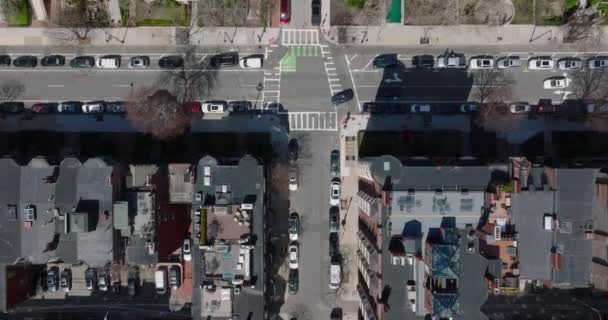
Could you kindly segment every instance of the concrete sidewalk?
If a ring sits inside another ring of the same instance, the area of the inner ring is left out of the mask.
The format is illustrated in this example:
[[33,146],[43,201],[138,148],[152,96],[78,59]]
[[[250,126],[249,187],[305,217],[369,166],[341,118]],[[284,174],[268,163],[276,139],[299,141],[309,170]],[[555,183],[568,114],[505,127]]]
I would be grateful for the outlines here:
[[[346,27],[333,26],[329,29],[322,28],[324,35],[328,41],[342,45],[401,46],[416,46],[425,45],[436,46],[465,45],[519,45],[542,46],[551,45],[555,46],[564,45],[563,39],[567,32],[561,27],[548,26],[518,25],[497,26],[477,25],[433,26],[406,26],[395,24],[389,24],[382,26],[356,27],[352,26]],[[587,49],[600,47],[608,42],[608,26],[600,26],[584,41],[573,45],[583,46]]]
[[[73,44],[97,46],[116,45],[136,46],[157,45],[176,45],[176,34],[179,28],[173,27],[148,27],[95,29],[90,32],[86,40],[78,42],[69,30],[62,28],[33,28],[9,28],[0,39],[0,46],[66,45]],[[275,28],[222,28],[206,28],[200,30],[191,36],[191,44],[208,46],[239,45],[268,45],[278,41],[280,29]]]

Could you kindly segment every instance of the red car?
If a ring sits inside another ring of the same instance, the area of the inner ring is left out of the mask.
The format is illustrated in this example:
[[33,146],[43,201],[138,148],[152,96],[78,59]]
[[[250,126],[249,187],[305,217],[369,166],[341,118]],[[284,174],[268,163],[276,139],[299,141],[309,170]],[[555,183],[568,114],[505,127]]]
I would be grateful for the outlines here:
[[280,22],[283,24],[288,24],[290,21],[290,10],[291,12],[290,3],[291,0],[281,0],[281,5]]
[[199,102],[187,102],[186,105],[186,110],[188,110],[192,113],[200,113],[201,111],[201,103]]

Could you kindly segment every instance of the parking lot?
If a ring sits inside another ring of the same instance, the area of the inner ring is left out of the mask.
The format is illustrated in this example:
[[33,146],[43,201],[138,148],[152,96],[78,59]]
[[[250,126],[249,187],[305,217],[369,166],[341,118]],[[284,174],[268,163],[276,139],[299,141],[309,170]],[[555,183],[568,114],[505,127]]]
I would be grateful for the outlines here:
[[[474,81],[474,74],[480,70],[460,69],[442,69],[420,70],[412,68],[412,58],[417,55],[426,54],[436,57],[446,52],[442,50],[430,50],[426,52],[385,52],[397,54],[399,60],[405,67],[390,69],[373,69],[372,63],[377,54],[351,54],[346,56],[348,71],[352,78],[353,88],[356,92],[360,111],[363,104],[370,101],[386,101],[408,103],[438,103],[442,102],[459,103],[466,101],[475,101],[478,83]],[[540,99],[552,99],[556,104],[568,98],[575,99],[575,94],[570,86],[564,89],[543,89],[543,81],[549,78],[563,76],[571,80],[571,71],[558,70],[557,63],[560,59],[572,57],[581,59],[584,65],[587,59],[604,55],[604,52],[480,52],[466,54],[467,61],[473,57],[489,55],[496,59],[503,57],[519,57],[522,63],[520,68],[504,69],[505,77],[512,80],[511,91],[512,101],[523,101],[534,105]],[[550,57],[555,63],[555,67],[550,70],[528,70],[528,59],[535,57]]]

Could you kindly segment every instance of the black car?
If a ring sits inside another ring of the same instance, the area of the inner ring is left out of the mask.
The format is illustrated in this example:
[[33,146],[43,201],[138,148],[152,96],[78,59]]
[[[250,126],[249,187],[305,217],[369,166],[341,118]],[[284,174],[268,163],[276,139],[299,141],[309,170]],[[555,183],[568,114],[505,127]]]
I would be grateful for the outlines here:
[[34,289],[36,293],[37,294],[41,294],[47,291],[47,285],[46,278],[46,274],[42,273],[38,275],[37,275],[35,279],[34,285]]
[[330,320],[342,320],[342,313],[343,313],[341,308],[333,308],[330,314]]
[[338,177],[340,173],[340,167],[339,162],[340,164],[340,158],[339,160],[340,155],[338,150],[334,150],[331,152],[330,159],[330,173],[332,177]]
[[31,112],[35,113],[44,114],[52,113],[56,111],[57,109],[57,103],[36,103],[30,108]]
[[376,69],[391,67],[397,65],[399,61],[397,55],[398,54],[383,54],[376,56],[373,61],[372,66],[375,70]]
[[0,105],[0,112],[5,113],[14,114],[23,112],[25,107],[23,102],[5,102],[1,104]]
[[70,62],[70,67],[75,68],[93,68],[95,65],[95,58],[91,56],[80,56],[73,58]]
[[311,25],[316,26],[320,25],[321,21],[321,1],[319,0],[312,0],[311,8],[312,6]]
[[94,269],[89,268],[85,270],[85,280],[87,289],[91,290],[91,291],[95,290],[97,280],[97,276],[95,270],[96,269]]
[[131,276],[128,280],[128,295],[132,297],[136,295],[137,291],[137,286],[136,279],[132,277]]
[[161,57],[158,63],[160,68],[170,69],[174,69],[183,67],[184,63],[184,60],[182,56],[177,55],[173,55],[171,56],[167,56]]
[[293,295],[297,294],[297,293],[299,289],[299,283],[298,270],[296,269],[290,269],[288,279],[288,290],[289,294]]
[[297,160],[298,156],[298,151],[299,147],[298,144],[297,139],[291,139],[288,144],[288,154],[289,160],[290,162],[294,162]]
[[16,67],[30,68],[34,68],[38,65],[38,61],[37,57],[33,56],[21,56],[13,60],[13,65]]
[[69,101],[65,102],[62,102],[58,104],[57,108],[57,112],[62,113],[81,113],[82,111],[82,102],[74,101]]
[[338,254],[339,252],[339,244],[338,235],[336,232],[332,232],[329,236],[329,256],[332,257]]
[[431,55],[418,55],[413,57],[412,61],[412,65],[417,68],[422,69],[432,69],[434,66],[434,57]]
[[232,101],[228,103],[228,108],[229,112],[247,112],[251,110],[252,109],[252,105],[250,101]]
[[233,66],[238,65],[239,61],[239,56],[237,52],[228,52],[226,53],[222,53],[212,56],[210,62],[213,67],[226,66]]
[[0,55],[0,66],[10,66],[11,64],[11,57],[8,55]]
[[362,111],[365,113],[369,113],[374,114],[382,113],[384,110],[383,105],[373,102],[365,102],[362,107]]
[[120,101],[111,101],[113,102],[108,102],[107,101],[105,110],[109,113],[114,113],[121,114],[126,112],[125,106],[124,102]]
[[50,55],[42,58],[40,62],[42,66],[64,66],[65,64],[65,57],[61,55]]
[[354,92],[351,88],[344,90],[335,94],[331,97],[331,102],[335,105],[341,104],[351,100],[354,96]]

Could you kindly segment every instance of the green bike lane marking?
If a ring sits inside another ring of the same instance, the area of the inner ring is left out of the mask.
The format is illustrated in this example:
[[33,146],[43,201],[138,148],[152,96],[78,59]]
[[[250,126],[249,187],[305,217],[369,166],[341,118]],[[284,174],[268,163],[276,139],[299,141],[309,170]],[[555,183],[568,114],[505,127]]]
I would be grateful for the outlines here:
[[317,46],[291,46],[286,54],[281,58],[280,63],[281,67],[281,71],[290,72],[296,71],[297,67],[297,57],[316,57],[320,56],[320,48]]

